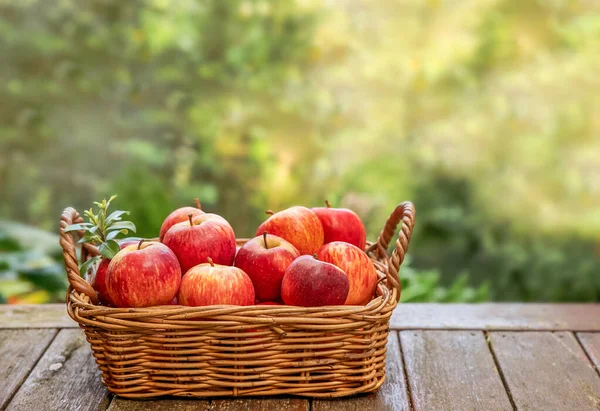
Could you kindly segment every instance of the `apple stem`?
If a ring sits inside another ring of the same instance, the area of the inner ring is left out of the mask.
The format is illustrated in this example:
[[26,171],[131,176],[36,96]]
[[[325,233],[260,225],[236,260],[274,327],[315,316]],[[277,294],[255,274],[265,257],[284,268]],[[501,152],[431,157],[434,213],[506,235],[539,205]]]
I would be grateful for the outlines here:
[[207,257],[207,260],[209,264],[213,267],[214,267],[214,263],[211,257]]
[[327,208],[331,208],[331,205],[328,200],[325,200],[325,203]]
[[266,214],[271,215],[275,214],[274,213],[272,210],[268,210],[267,209]]
[[317,253],[314,253],[313,255],[314,259],[318,260],[318,258]]
[[193,214],[190,214],[188,215],[190,226],[193,226],[193,224],[192,220]]
[[201,209],[201,204],[198,198],[194,198],[194,203],[195,201],[196,206],[200,211]]
[[141,239],[138,244],[137,249],[138,250],[140,250],[140,248],[143,242],[148,241],[144,239]]
[[263,234],[264,244],[265,244],[265,248],[268,249],[267,238],[267,232],[266,230]]

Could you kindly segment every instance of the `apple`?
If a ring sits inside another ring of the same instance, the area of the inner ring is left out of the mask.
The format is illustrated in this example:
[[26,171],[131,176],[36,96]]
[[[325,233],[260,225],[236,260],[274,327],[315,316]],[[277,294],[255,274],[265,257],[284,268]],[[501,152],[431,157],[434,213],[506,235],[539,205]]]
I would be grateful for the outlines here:
[[107,274],[107,288],[110,298],[116,307],[146,307],[170,304],[177,293],[181,280],[181,270],[176,256],[167,246],[158,242],[141,240],[137,245],[128,245],[114,256],[108,267]]
[[277,302],[269,301],[263,301],[265,302],[260,302],[255,305],[265,305],[276,306],[280,306],[281,304]]
[[196,265],[206,262],[209,256],[216,264],[233,265],[236,249],[236,239],[233,229],[224,218],[218,215],[209,213],[204,213],[199,215],[188,215],[188,221],[177,223],[168,230],[164,237],[162,242],[174,252],[180,263],[182,271],[186,272]]
[[306,207],[298,206],[294,206],[276,213],[269,210],[266,213],[271,215],[268,219],[259,226],[256,232],[256,236],[262,235],[265,231],[271,234],[282,238],[290,243],[302,254],[314,254],[323,244],[324,239],[323,228],[319,219],[315,213]]
[[325,201],[326,207],[316,207],[311,209],[318,217],[322,224],[324,235],[324,244],[336,241],[343,241],[354,245],[364,251],[366,243],[366,230],[359,216],[352,210],[345,208],[332,208],[328,201]]
[[[102,258],[95,271],[91,268],[86,275],[86,279],[90,285],[94,288],[97,293],[99,301],[104,305],[114,305],[108,293],[106,282],[106,273],[111,260],[110,259]],[[139,243],[140,238],[125,238],[117,241],[121,250],[130,245]]]
[[187,221],[190,214],[194,215],[205,214],[201,209],[201,205],[199,199],[195,197],[196,208],[187,206],[179,208],[170,213],[165,219],[162,224],[160,230],[159,235],[159,239],[162,243],[164,236],[169,229],[174,225],[181,222]]
[[198,264],[185,273],[182,279],[178,295],[179,304],[186,306],[231,305],[238,305],[243,306],[254,305],[255,299],[255,294],[253,285],[249,276],[240,269],[236,267],[215,264],[209,256],[207,259],[208,263]]
[[265,233],[261,236],[255,237],[244,244],[238,252],[235,259],[235,266],[241,269],[249,276],[253,283],[257,299],[260,301],[266,301],[279,300],[281,297],[281,282],[286,269],[300,254],[293,245],[279,237]]
[[281,292],[284,303],[288,305],[311,307],[331,305],[342,305],[345,301],[348,295],[349,287],[349,280],[347,275],[339,268],[332,264],[318,260],[315,256],[301,256],[292,262],[285,272],[282,282]]
[[349,281],[349,292],[345,304],[348,305],[366,305],[371,299],[375,290],[378,279],[377,273],[374,266],[368,256],[359,248],[351,244],[339,241],[327,244],[323,245],[317,254],[317,258],[322,261],[333,264],[341,269],[347,274]]

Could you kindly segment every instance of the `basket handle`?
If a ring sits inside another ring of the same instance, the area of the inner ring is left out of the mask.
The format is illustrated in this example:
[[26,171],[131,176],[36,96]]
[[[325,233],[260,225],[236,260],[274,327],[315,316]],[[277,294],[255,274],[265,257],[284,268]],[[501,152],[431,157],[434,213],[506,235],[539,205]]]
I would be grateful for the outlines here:
[[400,266],[404,260],[411,237],[415,222],[415,217],[416,211],[414,205],[410,202],[406,201],[398,204],[387,220],[384,228],[381,232],[376,243],[377,257],[387,259],[387,252],[391,239],[394,235],[398,225],[402,222],[401,228],[398,234],[394,250],[388,264],[387,279],[387,284],[390,289],[395,288],[397,291],[397,300],[399,301],[402,288],[399,276],[399,272]]
[[[73,289],[88,296],[93,304],[98,304],[97,294],[91,285],[80,276],[78,263],[74,239],[70,232],[64,232],[65,228],[71,224],[83,222],[83,219],[77,211],[72,207],[68,207],[63,212],[60,219],[60,237],[59,242],[63,250],[63,256],[68,279],[70,286],[66,296],[68,296]],[[82,248],[82,261],[88,253],[97,254],[97,251],[94,246],[85,244]],[[79,237],[83,236],[83,231],[78,232]]]

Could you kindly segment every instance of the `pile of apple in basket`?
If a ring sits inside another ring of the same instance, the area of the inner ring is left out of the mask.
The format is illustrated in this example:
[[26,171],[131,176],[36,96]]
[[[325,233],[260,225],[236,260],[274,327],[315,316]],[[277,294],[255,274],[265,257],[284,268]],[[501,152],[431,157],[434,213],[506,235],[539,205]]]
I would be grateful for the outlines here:
[[309,307],[333,305],[365,305],[372,298],[378,278],[374,266],[364,252],[366,237],[364,225],[358,215],[349,209],[326,207],[308,208],[297,205],[276,213],[268,211],[269,217],[256,229],[256,236],[240,246],[230,224],[220,215],[203,212],[197,199],[195,207],[181,207],[167,216],[161,227],[158,240],[116,238],[136,230],[131,222],[122,220],[127,211],[107,212],[113,197],[96,204],[99,211],[87,210],[84,214],[90,222],[70,225],[65,231],[85,231],[81,241],[97,244],[101,255],[88,260],[80,266],[80,271],[97,292],[99,300],[103,305],[118,307],[146,307],[173,304],[188,306],[229,305],[288,305]]

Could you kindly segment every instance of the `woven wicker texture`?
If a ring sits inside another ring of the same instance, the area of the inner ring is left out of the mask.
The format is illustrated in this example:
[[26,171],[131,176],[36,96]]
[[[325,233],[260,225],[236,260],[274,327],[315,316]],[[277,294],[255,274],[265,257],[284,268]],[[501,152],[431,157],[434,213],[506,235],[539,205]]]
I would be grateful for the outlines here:
[[[415,210],[412,203],[405,202],[398,205],[388,219],[377,241],[367,244],[366,252],[375,266],[380,279],[373,299],[366,306],[332,306],[311,308],[287,306],[213,306],[199,307],[165,306],[131,309],[100,306],[93,288],[79,275],[78,260],[73,236],[63,231],[69,224],[82,222],[81,215],[73,208],[64,209],[60,223],[60,239],[70,286],[67,293],[67,312],[84,330],[107,388],[113,393],[123,397],[142,398],[168,395],[194,397],[239,396],[257,396],[287,394],[315,397],[339,397],[377,390],[384,382],[386,347],[390,317],[400,297],[399,268],[405,257],[415,220]],[[86,243],[80,252],[82,261],[98,253],[97,248]],[[388,246],[399,225],[400,229],[392,255],[388,257]]]

